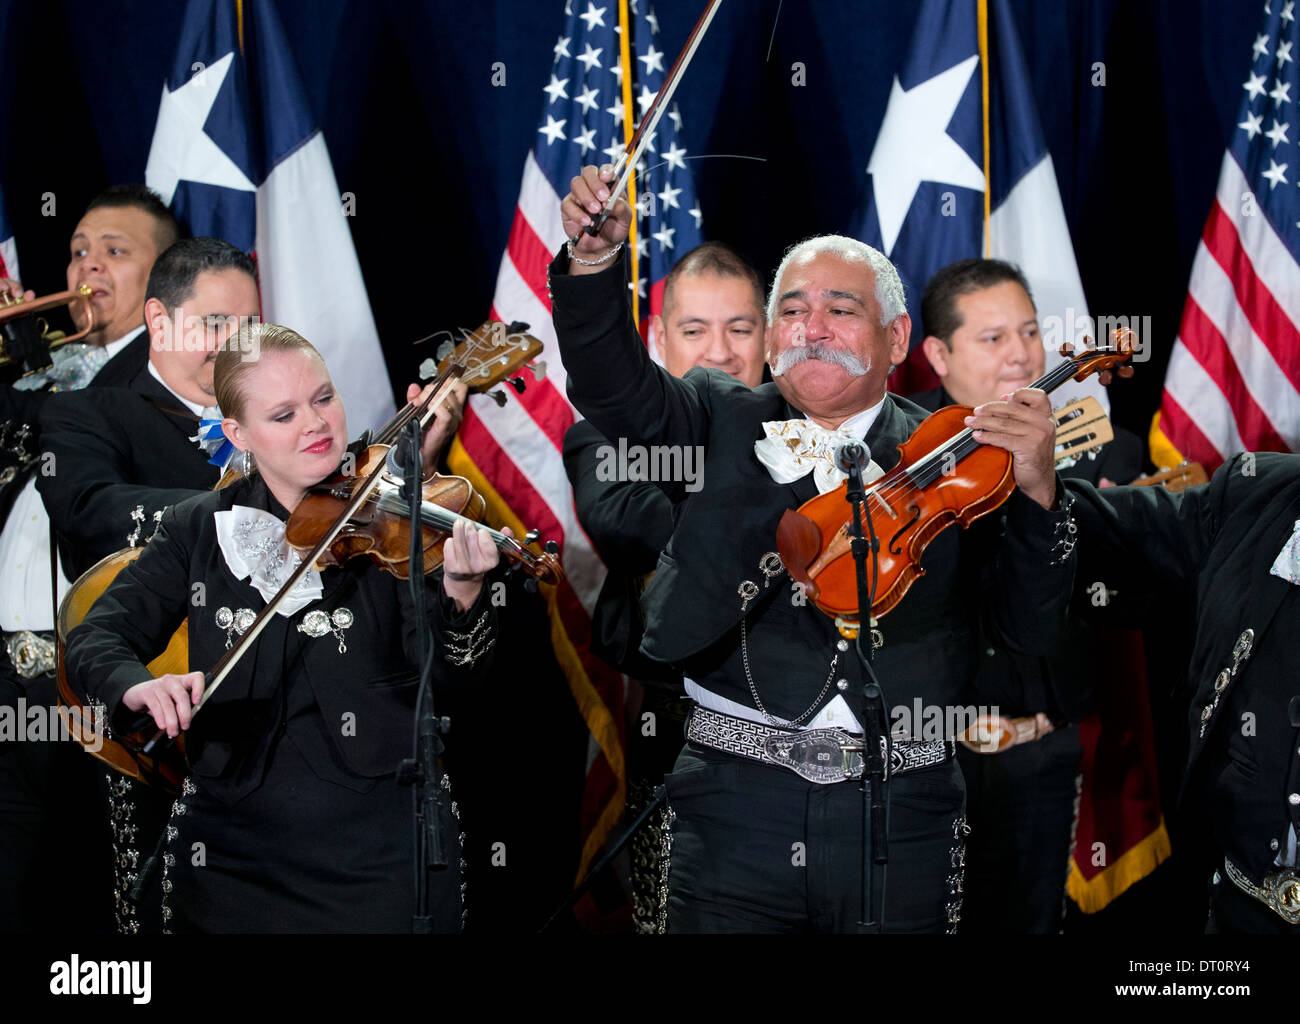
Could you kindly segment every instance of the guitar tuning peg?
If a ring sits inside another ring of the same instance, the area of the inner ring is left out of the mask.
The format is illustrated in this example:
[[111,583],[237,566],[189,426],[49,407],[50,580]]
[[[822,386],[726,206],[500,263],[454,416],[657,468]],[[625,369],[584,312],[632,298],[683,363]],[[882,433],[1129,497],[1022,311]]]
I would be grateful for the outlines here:
[[441,342],[438,346],[435,353],[435,357],[439,362],[451,355],[455,348],[455,343],[449,339]]
[[524,364],[526,368],[530,370],[537,381],[541,381],[545,379],[545,375],[547,371],[547,365],[545,361],[537,360],[533,362]]
[[508,378],[507,383],[515,389],[516,393],[521,394],[524,392],[526,386],[525,381],[521,376],[510,378]]
[[544,545],[544,550],[549,554],[555,555],[559,553],[559,545],[553,540],[547,540]]
[[511,322],[507,327],[508,334],[515,334],[527,332],[531,327],[528,323],[516,320]]
[[1122,378],[1128,379],[1134,375],[1134,368],[1129,365],[1123,365],[1118,368],[1118,375]]
[[488,397],[492,399],[499,407],[504,407],[506,404],[506,396],[504,392],[500,390],[496,390],[489,393]]
[[525,537],[525,543],[531,544],[537,542],[540,537],[540,531],[534,528],[527,531]]

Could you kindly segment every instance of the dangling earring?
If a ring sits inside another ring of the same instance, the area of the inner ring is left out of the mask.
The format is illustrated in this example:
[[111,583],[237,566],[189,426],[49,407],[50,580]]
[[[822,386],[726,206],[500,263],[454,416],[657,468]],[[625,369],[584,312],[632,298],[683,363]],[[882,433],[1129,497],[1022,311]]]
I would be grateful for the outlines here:
[[253,459],[251,450],[245,449],[242,453],[242,476],[249,477],[253,469]]

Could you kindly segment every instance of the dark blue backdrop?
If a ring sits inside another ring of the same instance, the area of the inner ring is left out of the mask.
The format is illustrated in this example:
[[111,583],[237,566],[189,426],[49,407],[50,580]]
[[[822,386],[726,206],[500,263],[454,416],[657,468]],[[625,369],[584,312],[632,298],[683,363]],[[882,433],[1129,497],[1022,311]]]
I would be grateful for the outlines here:
[[[354,237],[394,380],[405,379],[419,359],[407,342],[445,326],[477,324],[487,312],[517,193],[523,158],[534,138],[554,42],[563,26],[563,0],[275,0],[311,101],[326,133],[340,188],[355,194]],[[1142,433],[1158,402],[1164,359],[1177,328],[1193,252],[1212,198],[1262,7],[1256,0],[1012,0],[1093,313],[1152,316],[1156,358],[1113,392],[1117,420]],[[678,94],[687,146],[695,173],[707,235],[734,243],[769,275],[786,245],[809,233],[847,229],[860,200],[872,144],[917,12],[906,0],[736,0],[727,0]],[[41,293],[62,287],[67,240],[85,202],[107,183],[142,180],[163,80],[172,59],[184,6],[179,0],[0,0],[0,182],[19,243],[26,284]],[[699,14],[702,0],[653,0],[670,60]],[[492,86],[492,64],[506,63],[506,87]],[[806,67],[806,85],[793,86],[791,64]],[[1091,85],[1098,61],[1105,63],[1105,87]],[[55,196],[55,216],[41,215],[46,193]]]

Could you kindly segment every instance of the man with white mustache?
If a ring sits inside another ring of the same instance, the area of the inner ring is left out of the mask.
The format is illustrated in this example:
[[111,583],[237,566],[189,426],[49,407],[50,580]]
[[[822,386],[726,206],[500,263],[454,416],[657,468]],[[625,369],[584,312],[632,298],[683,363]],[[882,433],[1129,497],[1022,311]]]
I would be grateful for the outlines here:
[[[792,932],[857,930],[861,908],[863,803],[860,759],[845,754],[843,779],[818,783],[771,753],[767,738],[797,742],[808,729],[840,729],[847,748],[863,733],[866,674],[829,617],[809,606],[775,553],[777,525],[783,513],[840,484],[832,453],[845,439],[866,440],[874,461],[886,469],[923,415],[913,404],[885,394],[887,370],[907,355],[910,326],[897,273],[884,255],[852,239],[827,235],[796,245],[781,263],[768,301],[765,355],[775,382],[751,389],[716,371],[696,368],[677,380],[653,365],[631,323],[622,250],[632,215],[620,199],[595,237],[584,233],[608,200],[614,169],[590,167],[574,178],[561,210],[566,235],[577,238],[549,267],[553,314],[573,402],[607,437],[627,437],[630,443],[700,445],[706,450],[701,489],[688,495],[682,482],[665,485],[679,504],[675,530],[645,596],[645,655],[683,668],[695,706],[675,772],[668,777],[666,898],[659,921],[669,931]],[[883,642],[873,661],[888,707],[913,702],[942,707],[956,703],[973,672],[980,615],[1001,640],[1019,651],[1049,646],[1064,615],[1073,569],[1068,508],[1058,508],[1050,407],[1043,392],[1024,390],[1008,401],[984,404],[968,421],[978,441],[1007,448],[1019,487],[998,514],[937,536],[921,562],[927,573],[879,626]],[[960,866],[965,836],[963,785],[948,738],[897,737],[890,774],[889,855],[880,925],[883,931],[942,931],[954,928],[960,912]]]

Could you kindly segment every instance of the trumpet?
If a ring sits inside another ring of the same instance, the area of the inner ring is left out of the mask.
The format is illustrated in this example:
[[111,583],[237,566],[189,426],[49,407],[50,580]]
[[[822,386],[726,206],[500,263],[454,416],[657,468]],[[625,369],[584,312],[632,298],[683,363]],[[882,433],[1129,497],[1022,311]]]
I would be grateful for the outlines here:
[[[92,289],[86,284],[78,288],[28,300],[5,291],[0,294],[0,367],[17,362],[26,374],[51,366],[50,350],[83,338],[95,327],[94,312],[91,302]],[[66,305],[71,315],[73,304],[82,304],[86,325],[71,336],[50,328],[48,322],[37,314]]]

